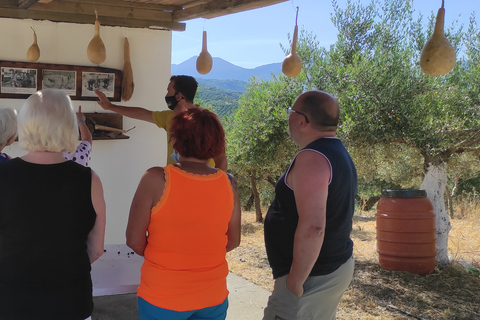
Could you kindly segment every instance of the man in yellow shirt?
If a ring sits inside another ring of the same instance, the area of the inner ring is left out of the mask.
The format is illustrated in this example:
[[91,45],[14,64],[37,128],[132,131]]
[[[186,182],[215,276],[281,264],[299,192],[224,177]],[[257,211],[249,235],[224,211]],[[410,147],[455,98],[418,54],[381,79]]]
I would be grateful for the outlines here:
[[[97,102],[103,109],[113,111],[124,116],[153,123],[166,130],[167,134],[168,151],[167,164],[175,164],[176,160],[174,158],[175,154],[170,138],[170,127],[171,121],[174,116],[187,109],[197,107],[193,102],[198,85],[194,77],[183,75],[178,76],[172,76],[168,85],[165,100],[170,110],[160,111],[153,111],[138,107],[131,107],[116,105],[112,104],[104,94],[96,89],[95,93],[99,99]],[[228,164],[225,153],[216,158],[209,160],[208,165],[227,171]]]

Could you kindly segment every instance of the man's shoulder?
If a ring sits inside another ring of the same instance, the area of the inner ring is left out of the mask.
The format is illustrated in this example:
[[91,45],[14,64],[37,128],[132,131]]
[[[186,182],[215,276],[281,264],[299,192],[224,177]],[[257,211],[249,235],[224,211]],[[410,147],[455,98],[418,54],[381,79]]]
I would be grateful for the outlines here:
[[153,111],[152,114],[152,118],[155,124],[160,127],[165,128],[169,124],[171,120],[174,116],[174,112],[171,110],[165,110],[161,111]]
[[152,111],[152,113],[154,116],[161,117],[173,117],[174,113],[174,111],[172,110],[163,110],[161,111]]

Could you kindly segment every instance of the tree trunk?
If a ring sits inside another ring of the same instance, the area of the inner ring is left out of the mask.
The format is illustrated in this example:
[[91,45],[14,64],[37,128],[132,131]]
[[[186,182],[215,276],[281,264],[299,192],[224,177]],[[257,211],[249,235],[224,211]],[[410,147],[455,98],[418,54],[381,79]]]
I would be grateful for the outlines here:
[[450,218],[454,219],[454,203],[453,198],[448,189],[447,189],[445,193],[447,202],[447,210],[449,213]]
[[247,202],[244,207],[245,212],[246,211],[250,211],[252,206],[253,206],[254,202],[254,196],[253,192],[252,192]]
[[455,176],[454,185],[451,191],[447,193],[447,197],[449,204],[450,217],[453,219],[455,214],[454,201],[453,199],[456,194],[456,192],[458,185],[460,175]]
[[381,196],[379,195],[370,197],[367,199],[362,198],[357,194],[356,193],[355,198],[360,207],[362,211],[370,211],[376,203],[380,200]]
[[444,195],[447,184],[447,164],[443,162],[439,164],[427,163],[425,176],[421,185],[421,189],[427,190],[427,197],[432,203],[435,216],[436,232],[436,243],[437,253],[436,260],[438,265],[443,267],[449,264],[448,249],[448,234],[451,228],[450,220],[445,207]]
[[255,209],[256,215],[256,222],[263,222],[263,219],[261,210],[260,199],[259,194],[257,188],[257,182],[256,173],[252,171],[251,176],[251,184],[252,192],[254,196]]
[[381,196],[379,195],[375,196],[369,197],[365,203],[364,210],[366,211],[370,211],[376,203],[380,200]]
[[273,178],[270,176],[268,176],[266,180],[275,188],[276,187],[276,183],[277,181]]

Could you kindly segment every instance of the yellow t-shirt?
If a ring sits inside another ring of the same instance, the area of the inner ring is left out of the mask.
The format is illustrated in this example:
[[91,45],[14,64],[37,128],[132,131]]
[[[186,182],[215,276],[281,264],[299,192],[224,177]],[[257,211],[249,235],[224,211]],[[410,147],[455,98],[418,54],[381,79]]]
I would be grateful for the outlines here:
[[[174,113],[172,110],[167,110],[163,111],[153,111],[152,116],[154,122],[157,126],[166,130],[167,136],[167,164],[175,164],[176,162],[171,156],[174,151],[172,143],[170,141],[170,127],[172,118],[176,115]],[[215,163],[213,159],[209,159],[207,163],[210,167],[215,167]]]

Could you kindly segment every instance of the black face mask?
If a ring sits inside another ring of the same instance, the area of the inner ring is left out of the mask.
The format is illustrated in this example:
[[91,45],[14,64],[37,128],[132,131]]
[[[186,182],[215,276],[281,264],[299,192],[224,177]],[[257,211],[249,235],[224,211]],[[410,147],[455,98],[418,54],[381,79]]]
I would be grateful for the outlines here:
[[174,110],[174,109],[178,103],[178,101],[175,97],[176,94],[172,96],[165,96],[165,99],[167,106],[170,110]]

